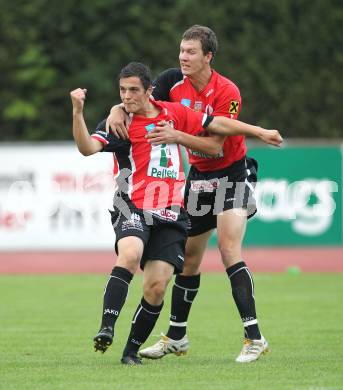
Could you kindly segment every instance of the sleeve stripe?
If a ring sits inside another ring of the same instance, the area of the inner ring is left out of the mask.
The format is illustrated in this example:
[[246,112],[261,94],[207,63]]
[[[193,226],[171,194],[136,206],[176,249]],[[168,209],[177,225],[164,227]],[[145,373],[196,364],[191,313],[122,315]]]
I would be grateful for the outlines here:
[[106,145],[109,144],[109,140],[108,142],[105,138],[98,134],[92,134],[91,137],[101,142]]
[[204,118],[202,124],[203,128],[206,129],[210,123],[211,123],[214,118],[213,116],[208,116],[205,114],[204,113]]

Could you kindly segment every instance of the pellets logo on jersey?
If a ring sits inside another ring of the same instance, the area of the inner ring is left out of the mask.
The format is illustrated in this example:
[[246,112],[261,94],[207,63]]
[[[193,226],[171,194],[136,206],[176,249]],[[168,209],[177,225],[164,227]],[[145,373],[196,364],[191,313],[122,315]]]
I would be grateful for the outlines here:
[[231,101],[229,107],[229,113],[232,114],[237,114],[239,110],[239,101]]
[[168,178],[176,180],[179,176],[179,171],[180,161],[179,157],[178,148],[176,144],[164,144],[160,145],[153,145],[151,149],[150,158],[147,175],[158,178]]

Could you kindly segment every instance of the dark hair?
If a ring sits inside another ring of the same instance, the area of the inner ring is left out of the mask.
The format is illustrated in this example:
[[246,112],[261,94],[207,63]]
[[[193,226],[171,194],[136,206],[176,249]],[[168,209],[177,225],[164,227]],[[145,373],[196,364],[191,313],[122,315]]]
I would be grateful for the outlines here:
[[131,62],[123,68],[121,70],[118,77],[119,79],[133,77],[138,77],[142,83],[145,90],[145,91],[152,85],[152,81],[150,69],[145,65],[141,63],[135,62]]
[[198,25],[194,25],[185,31],[182,37],[183,40],[198,40],[201,42],[202,50],[205,55],[211,52],[213,57],[214,57],[217,51],[218,47],[218,43],[216,35],[209,27]]

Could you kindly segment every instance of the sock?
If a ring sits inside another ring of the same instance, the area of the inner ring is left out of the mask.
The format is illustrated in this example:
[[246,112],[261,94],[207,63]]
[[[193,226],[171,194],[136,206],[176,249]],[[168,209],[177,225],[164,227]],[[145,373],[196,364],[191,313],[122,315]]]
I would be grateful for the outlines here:
[[175,281],[172,292],[172,299],[170,321],[170,326],[167,333],[167,336],[175,340],[181,340],[186,334],[188,317],[193,302],[197,294],[200,283],[200,274],[191,276],[176,275]]
[[256,314],[254,294],[254,286],[252,277],[245,262],[241,261],[226,269],[227,274],[230,280],[232,289],[232,294],[244,326],[245,337],[251,339],[261,339],[261,335],[259,329]]
[[131,329],[123,354],[123,356],[127,356],[131,354],[136,354],[141,345],[146,341],[154,327],[157,320],[161,311],[163,306],[163,301],[160,305],[156,306],[150,305],[142,296],[141,302],[138,306],[134,315],[132,322]]
[[105,287],[103,303],[103,313],[102,317],[101,328],[105,327],[109,327],[113,328],[123,306],[125,302],[128,292],[128,288],[133,276],[131,272],[124,268],[116,266],[112,269],[111,275]]

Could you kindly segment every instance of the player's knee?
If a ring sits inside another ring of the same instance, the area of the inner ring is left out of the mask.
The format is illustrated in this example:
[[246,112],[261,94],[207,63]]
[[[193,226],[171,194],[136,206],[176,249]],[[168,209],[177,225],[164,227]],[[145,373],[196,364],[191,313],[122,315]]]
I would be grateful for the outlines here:
[[218,248],[220,252],[224,264],[229,263],[226,265],[232,265],[231,263],[238,257],[240,257],[241,249],[241,243],[233,240],[227,240],[224,242],[219,242],[218,244]]
[[186,251],[184,265],[182,274],[185,275],[189,276],[198,274],[202,258],[200,254],[195,251]]
[[147,283],[143,286],[144,294],[145,297],[149,303],[153,305],[157,305],[161,304],[164,298],[165,293],[167,285],[167,282],[163,280],[158,280],[151,282]]
[[116,265],[125,268],[129,270],[133,273],[137,270],[139,263],[140,259],[140,255],[137,250],[131,249],[127,249],[118,254]]
[[182,275],[186,276],[190,276],[197,275],[199,272],[200,264],[199,262],[195,262],[189,261],[190,262],[185,262],[184,267],[182,273]]
[[121,252],[119,253],[118,257],[126,258],[128,261],[132,262],[136,262],[136,263],[140,261],[140,257],[141,257],[140,251],[133,247],[131,248],[126,248]]

